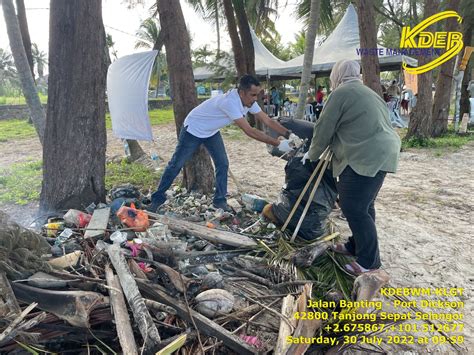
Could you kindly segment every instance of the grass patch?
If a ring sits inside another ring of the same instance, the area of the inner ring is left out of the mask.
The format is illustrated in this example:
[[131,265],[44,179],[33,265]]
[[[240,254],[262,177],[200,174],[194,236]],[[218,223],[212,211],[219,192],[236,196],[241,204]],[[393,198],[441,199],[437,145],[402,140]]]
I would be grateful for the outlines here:
[[[451,130],[441,137],[424,139],[413,137],[409,139],[402,139],[402,149],[414,148],[421,149],[425,148],[442,150],[443,149],[458,150],[466,144],[474,140],[474,134],[471,133],[466,135],[458,135]],[[439,151],[437,155],[442,154]]]
[[[11,203],[19,205],[24,205],[39,200],[40,196],[42,179],[42,161],[34,161],[32,162],[13,164],[10,168],[4,169],[0,169],[0,203]],[[120,163],[108,163],[106,166],[106,174],[105,181],[106,189],[110,190],[113,186],[128,183],[132,184],[143,190],[150,189],[156,189],[161,173],[136,163],[128,163],[124,160]]]
[[[174,122],[174,114],[172,106],[171,106],[161,109],[157,109],[149,111],[149,113],[150,121],[152,126],[165,124],[169,123]],[[112,129],[111,119],[110,117],[110,113],[106,113],[106,128],[108,129]]]
[[0,202],[5,203],[12,203],[20,205],[24,205],[34,201],[38,201],[40,196],[42,177],[42,161],[13,164],[9,169],[0,169]]
[[106,189],[109,190],[114,186],[128,183],[135,185],[139,190],[156,189],[162,172],[157,172],[138,163],[128,163],[125,158],[119,163],[112,162],[106,164],[106,174],[105,181]]
[[36,132],[32,124],[29,124],[27,120],[23,119],[15,119],[11,120],[0,120],[0,142],[5,142],[11,140],[15,140],[36,137]]
[[[0,96],[0,105],[24,105],[26,104],[26,100],[24,96],[20,95],[21,96]],[[48,96],[41,93],[38,93],[40,100],[41,104],[46,104]]]

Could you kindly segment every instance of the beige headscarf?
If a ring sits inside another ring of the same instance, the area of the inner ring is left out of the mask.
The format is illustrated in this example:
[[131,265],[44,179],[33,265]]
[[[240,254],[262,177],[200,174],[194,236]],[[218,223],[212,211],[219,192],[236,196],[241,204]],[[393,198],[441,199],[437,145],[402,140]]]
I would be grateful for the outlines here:
[[334,90],[342,84],[353,81],[360,80],[360,67],[359,63],[353,60],[339,60],[333,67],[330,76],[331,85],[331,89]]

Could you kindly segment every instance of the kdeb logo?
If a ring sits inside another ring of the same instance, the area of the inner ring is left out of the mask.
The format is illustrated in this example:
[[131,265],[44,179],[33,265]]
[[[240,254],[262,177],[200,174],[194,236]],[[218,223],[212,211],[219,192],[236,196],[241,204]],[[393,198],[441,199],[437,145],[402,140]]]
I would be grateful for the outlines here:
[[[461,51],[463,47],[462,33],[458,32],[436,32],[434,33],[423,30],[441,20],[453,17],[455,17],[460,24],[463,21],[456,11],[445,11],[436,14],[426,19],[411,29],[409,26],[403,26],[400,43],[400,48],[442,48],[446,50],[444,53],[434,60],[419,67],[413,68],[409,68],[406,63],[403,63],[403,68],[408,72],[412,74],[420,74],[431,70],[449,60]],[[418,37],[418,41],[414,40],[417,35]]]

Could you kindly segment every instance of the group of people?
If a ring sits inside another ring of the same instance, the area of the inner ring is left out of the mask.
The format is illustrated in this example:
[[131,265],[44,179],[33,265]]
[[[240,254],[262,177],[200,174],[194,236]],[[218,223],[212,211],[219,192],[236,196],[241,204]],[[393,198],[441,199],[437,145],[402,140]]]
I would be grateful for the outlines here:
[[[376,226],[374,203],[387,173],[395,173],[401,144],[398,135],[392,128],[384,101],[373,91],[364,85],[360,79],[360,66],[356,61],[344,60],[335,64],[330,76],[332,93],[327,99],[319,119],[314,126],[314,133],[311,145],[301,161],[317,161],[328,146],[333,154],[330,168],[335,179],[341,209],[346,218],[352,233],[347,242],[343,244],[335,244],[332,248],[334,252],[355,256],[355,260],[344,266],[348,271],[356,275],[381,267]],[[202,143],[206,147],[214,163],[216,175],[215,192],[213,202],[214,207],[230,210],[226,200],[227,188],[228,159],[219,129],[233,123],[242,129],[244,133],[255,140],[275,146],[284,153],[291,150],[289,139],[293,133],[271,118],[261,110],[256,101],[261,90],[259,81],[254,76],[246,75],[240,79],[238,87],[204,102],[189,113],[180,132],[177,147],[162,176],[157,190],[152,195],[149,210],[155,212],[166,200],[165,193],[181,169]],[[277,138],[273,138],[250,126],[245,117],[248,112],[254,114],[256,118],[281,136]]]

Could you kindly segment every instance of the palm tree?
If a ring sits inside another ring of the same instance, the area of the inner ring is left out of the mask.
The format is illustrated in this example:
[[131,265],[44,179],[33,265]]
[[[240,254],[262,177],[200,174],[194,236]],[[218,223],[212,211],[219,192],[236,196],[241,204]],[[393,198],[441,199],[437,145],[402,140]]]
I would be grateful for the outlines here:
[[303,68],[297,110],[295,115],[297,119],[302,119],[303,117],[305,107],[305,103],[311,77],[313,59],[315,42],[319,20],[319,15],[321,3],[321,0],[311,0],[309,23],[307,32],[305,50],[303,62]]
[[160,36],[160,32],[158,20],[156,18],[150,17],[142,22],[139,28],[136,33],[136,37],[140,38],[135,42],[135,48],[140,48],[153,49],[158,50],[158,54],[156,58],[154,63],[152,72],[154,73],[152,76],[151,81],[156,81],[156,85],[155,98],[159,97],[158,96],[158,90],[160,82],[160,77],[162,72],[166,70],[166,59],[165,55],[161,52],[162,42],[162,36]]
[[13,60],[12,55],[6,51],[0,48],[0,86],[12,86],[16,83],[17,79],[17,72]]
[[33,61],[36,66],[36,68],[39,78],[42,78],[44,75],[44,69],[47,64],[47,56],[45,52],[41,51],[36,43],[32,43],[32,49]]
[[14,60],[20,79],[23,92],[30,111],[31,119],[42,144],[45,130],[46,119],[45,114],[38,95],[23,44],[22,38],[18,21],[12,1],[13,0],[4,0],[2,3],[3,11],[11,49]]

